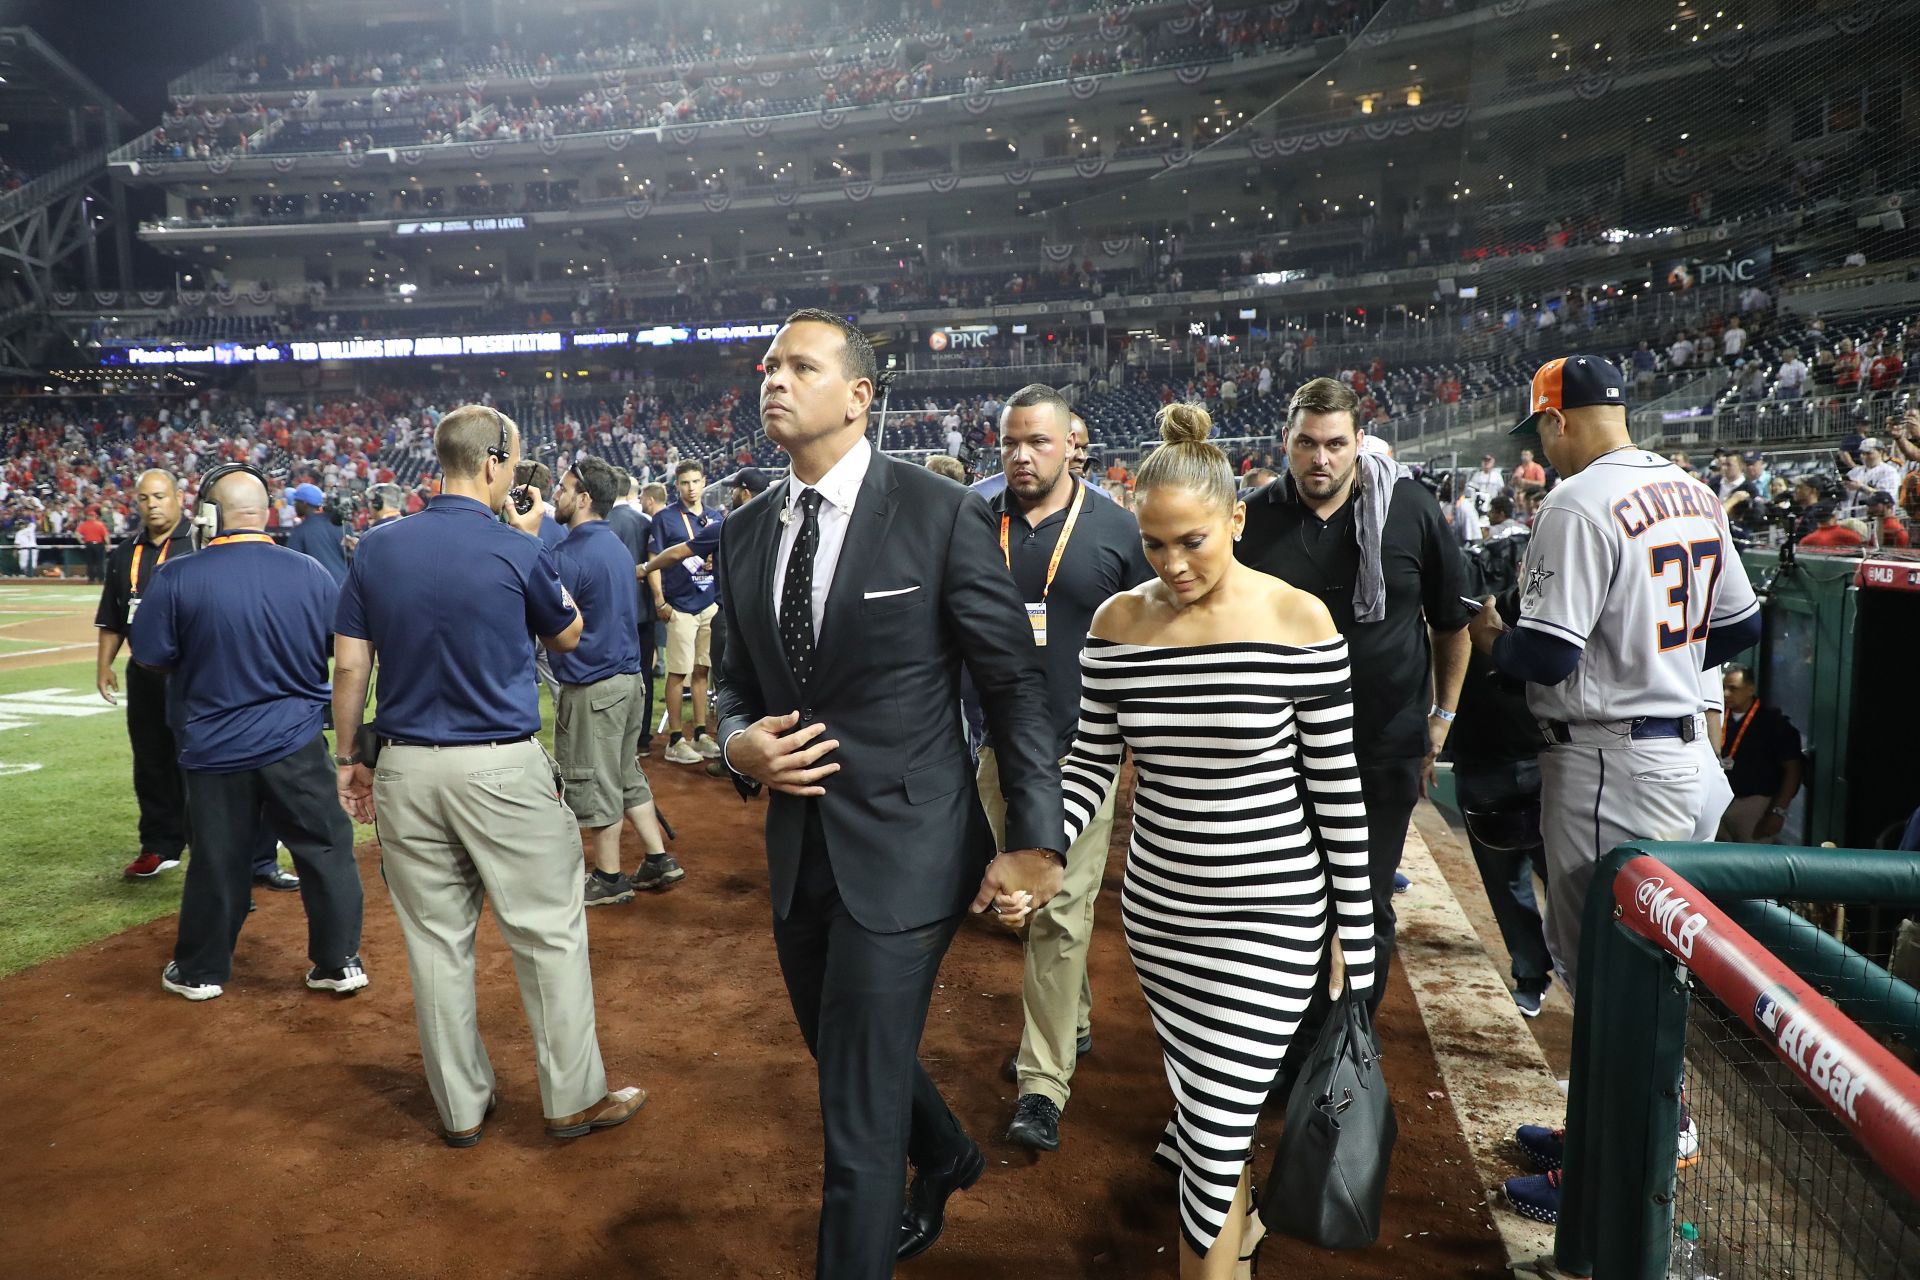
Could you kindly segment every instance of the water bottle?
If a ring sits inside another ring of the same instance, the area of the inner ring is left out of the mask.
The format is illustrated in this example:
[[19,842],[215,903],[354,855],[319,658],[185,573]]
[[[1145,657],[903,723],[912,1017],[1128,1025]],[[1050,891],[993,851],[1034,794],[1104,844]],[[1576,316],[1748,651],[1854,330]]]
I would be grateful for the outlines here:
[[1670,1256],[1667,1275],[1669,1280],[1715,1280],[1699,1269],[1702,1261],[1699,1230],[1692,1222],[1687,1221],[1680,1224],[1670,1250]]

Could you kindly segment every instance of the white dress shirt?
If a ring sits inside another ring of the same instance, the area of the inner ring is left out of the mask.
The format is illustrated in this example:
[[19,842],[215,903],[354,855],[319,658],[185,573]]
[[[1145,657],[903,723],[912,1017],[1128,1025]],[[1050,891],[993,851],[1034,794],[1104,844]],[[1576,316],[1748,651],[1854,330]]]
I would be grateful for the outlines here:
[[[790,478],[772,583],[772,600],[777,634],[785,576],[805,515],[799,509],[801,497],[810,489],[818,490],[823,498],[817,514],[818,536],[813,568],[811,610],[815,636],[820,636],[824,612],[850,519],[873,456],[872,446],[863,435],[815,486],[803,485],[796,476]],[[728,735],[722,747],[723,759],[731,769],[730,748],[733,740],[746,730],[736,730]]]
[[776,622],[780,619],[782,595],[788,565],[804,519],[799,500],[811,488],[823,496],[817,515],[818,541],[813,564],[811,606],[814,633],[817,639],[821,632],[826,604],[852,513],[872,460],[872,446],[864,436],[814,485],[803,485],[796,476],[791,479],[772,583],[772,601]]

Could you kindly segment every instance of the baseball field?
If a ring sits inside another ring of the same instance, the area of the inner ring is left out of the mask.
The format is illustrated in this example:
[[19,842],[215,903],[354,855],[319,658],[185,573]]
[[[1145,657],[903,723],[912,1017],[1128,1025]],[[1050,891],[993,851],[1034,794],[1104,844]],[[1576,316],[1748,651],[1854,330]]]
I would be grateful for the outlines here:
[[[653,758],[648,769],[689,878],[672,892],[589,913],[601,1042],[613,1082],[647,1087],[651,1103],[630,1125],[566,1144],[545,1137],[525,1020],[506,947],[485,923],[478,942],[481,1019],[501,1086],[500,1108],[476,1149],[444,1148],[421,1072],[405,958],[369,828],[359,831],[370,989],[345,1000],[303,988],[305,925],[298,896],[260,892],[223,998],[189,1005],[159,988],[184,872],[129,883],[120,871],[137,849],[124,714],[94,691],[91,589],[2,583],[0,590],[0,1054],[0,1202],[7,1203],[5,1273],[18,1276],[347,1277],[495,1276],[776,1277],[810,1273],[821,1149],[812,1075],[773,957],[758,802],[742,802],[727,784]],[[1163,1070],[1118,925],[1119,856],[1111,857],[1092,957],[1095,1050],[1076,1075],[1060,1153],[1039,1158],[1000,1139],[1015,1098],[998,1069],[1019,1036],[1020,949],[997,931],[964,927],[943,969],[922,1050],[929,1066],[988,1157],[988,1178],[955,1201],[941,1245],[902,1274],[929,1277],[1173,1276],[1174,1186],[1146,1160],[1171,1106]],[[1402,1126],[1381,1239],[1370,1251],[1333,1255],[1276,1240],[1264,1252],[1262,1273],[1364,1278],[1496,1276],[1508,1259],[1412,987],[1398,966],[1379,1023]],[[1497,1005],[1505,996],[1490,968],[1482,977]]]

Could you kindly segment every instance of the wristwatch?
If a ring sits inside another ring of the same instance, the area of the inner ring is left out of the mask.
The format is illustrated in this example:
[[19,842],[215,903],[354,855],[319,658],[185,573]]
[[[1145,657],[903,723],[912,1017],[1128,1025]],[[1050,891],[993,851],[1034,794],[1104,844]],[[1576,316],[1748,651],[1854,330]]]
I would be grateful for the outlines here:
[[360,755],[356,753],[351,755],[333,754],[332,758],[337,767],[348,767],[362,763]]
[[1771,806],[1767,812],[1772,815],[1784,818],[1790,815],[1787,808],[1776,806]]

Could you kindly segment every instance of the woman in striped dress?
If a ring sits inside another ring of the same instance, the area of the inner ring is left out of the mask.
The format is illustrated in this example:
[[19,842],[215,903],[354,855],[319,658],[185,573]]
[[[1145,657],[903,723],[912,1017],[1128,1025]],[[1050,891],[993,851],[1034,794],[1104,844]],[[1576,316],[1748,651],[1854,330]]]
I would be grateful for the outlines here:
[[[1179,1169],[1180,1277],[1231,1277],[1264,1231],[1248,1207],[1250,1152],[1257,1120],[1317,982],[1344,957],[1346,980],[1367,991],[1374,981],[1365,815],[1351,743],[1351,696],[1346,645],[1318,598],[1236,562],[1231,548],[1245,520],[1226,455],[1205,440],[1211,421],[1200,406],[1175,404],[1161,412],[1162,445],[1139,469],[1135,498],[1143,545],[1158,579],[1112,598],[1098,611],[1084,652],[1081,724],[1064,773],[1069,842],[1100,808],[1130,747],[1136,764],[1134,822],[1121,899],[1125,933],[1163,1051],[1176,1111],[1161,1151]],[[1019,919],[1024,903],[1003,901],[1001,909]]]

